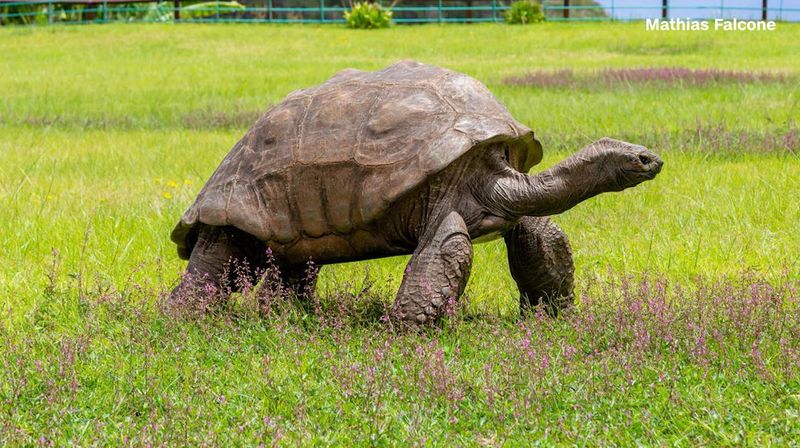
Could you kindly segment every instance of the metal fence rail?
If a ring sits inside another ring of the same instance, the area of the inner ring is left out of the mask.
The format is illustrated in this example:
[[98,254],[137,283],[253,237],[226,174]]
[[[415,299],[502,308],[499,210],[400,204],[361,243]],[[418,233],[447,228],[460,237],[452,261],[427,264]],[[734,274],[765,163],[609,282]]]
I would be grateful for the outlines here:
[[[0,25],[18,24],[27,25],[107,23],[112,22],[181,22],[242,23],[344,23],[344,13],[350,9],[348,0],[240,0],[243,4],[234,1],[218,0],[204,2],[173,0],[46,0],[12,1],[0,0]],[[671,6],[669,0],[659,0],[656,4],[640,5],[618,4],[612,0],[597,4],[575,4],[567,0],[545,0],[542,7],[548,21],[600,21],[650,17],[667,18],[676,11],[710,17],[728,17],[760,15],[762,21],[770,17],[787,20],[800,20],[800,0],[791,0],[787,7],[782,0],[752,0],[752,6],[726,6],[724,0],[720,0],[720,6],[697,5],[693,6]],[[398,24],[500,22],[512,0],[479,0],[471,1],[433,0],[425,2],[417,0],[414,5],[396,4],[391,8],[394,14],[393,22]],[[392,2],[379,0],[378,3],[388,7]]]

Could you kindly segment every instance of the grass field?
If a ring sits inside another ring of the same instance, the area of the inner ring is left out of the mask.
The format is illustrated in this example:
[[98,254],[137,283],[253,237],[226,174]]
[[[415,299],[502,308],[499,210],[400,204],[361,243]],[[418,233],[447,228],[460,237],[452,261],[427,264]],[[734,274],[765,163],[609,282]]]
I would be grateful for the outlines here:
[[[635,24],[416,26],[362,33],[337,27],[146,25],[0,29],[0,347],[0,445],[227,445],[287,444],[428,445],[782,445],[800,439],[800,200],[800,26],[781,23],[773,33],[655,33]],[[217,164],[258,115],[291,91],[319,83],[341,68],[377,69],[400,59],[415,59],[463,71],[483,81],[518,119],[535,130],[545,146],[544,168],[595,139],[606,135],[648,145],[667,162],[659,178],[626,192],[599,196],[555,218],[570,236],[575,253],[579,299],[577,309],[556,321],[534,316],[517,322],[516,294],[500,241],[478,246],[464,306],[438,332],[396,335],[379,323],[382,304],[391,302],[407,258],[401,257],[324,268],[319,303],[309,310],[293,303],[275,305],[272,319],[260,319],[249,296],[202,317],[176,316],[161,310],[159,297],[174,284],[184,266],[168,239],[170,230]],[[708,81],[640,79],[604,83],[602,69],[669,67],[724,70],[732,75]],[[569,68],[581,82],[566,86],[510,82],[509,77],[542,77]],[[753,73],[777,75],[773,78],[750,78]]]

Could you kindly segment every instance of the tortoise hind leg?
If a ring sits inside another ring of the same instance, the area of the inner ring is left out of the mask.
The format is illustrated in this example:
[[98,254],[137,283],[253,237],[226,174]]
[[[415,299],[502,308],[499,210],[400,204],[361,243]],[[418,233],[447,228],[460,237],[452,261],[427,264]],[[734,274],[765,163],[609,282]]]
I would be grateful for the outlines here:
[[321,267],[310,263],[304,266],[286,269],[283,273],[282,278],[283,286],[286,290],[294,293],[296,297],[305,299],[310,297],[315,294],[318,275]]
[[468,231],[463,219],[457,212],[451,212],[435,227],[425,232],[405,271],[404,277],[391,312],[391,318],[402,326],[417,327],[434,323],[444,314],[446,303],[450,300],[455,300],[463,293],[469,277],[473,255],[472,246]]
[[265,245],[251,235],[231,227],[204,226],[199,232],[197,241],[191,253],[186,271],[180,283],[172,292],[169,299],[171,304],[198,304],[222,298],[245,287],[254,285],[258,279],[256,273],[264,267],[266,250]]
[[263,318],[268,316],[275,298],[282,300],[289,298],[298,298],[303,306],[307,306],[310,299],[315,297],[317,280],[320,266],[309,263],[305,265],[280,266],[269,254],[266,258],[265,267],[260,283],[257,288],[255,295],[259,303],[259,309]]
[[561,229],[547,217],[523,217],[518,224],[504,235],[506,245],[510,270],[520,292],[520,309],[524,311],[541,304],[545,304],[545,310],[552,316],[557,315],[559,311],[571,305],[574,301],[574,267],[570,245],[567,237]]

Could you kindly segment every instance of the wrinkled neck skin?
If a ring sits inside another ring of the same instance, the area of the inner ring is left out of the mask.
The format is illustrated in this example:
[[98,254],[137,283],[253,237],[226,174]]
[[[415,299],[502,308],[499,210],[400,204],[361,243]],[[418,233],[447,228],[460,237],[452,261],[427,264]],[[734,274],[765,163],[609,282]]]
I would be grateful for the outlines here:
[[508,173],[504,176],[496,177],[482,201],[498,215],[509,220],[516,220],[524,216],[548,216],[561,213],[592,197],[604,192],[622,190],[615,176],[615,171],[604,162],[597,150],[590,148],[580,151],[552,167],[535,175],[529,175],[517,172]]

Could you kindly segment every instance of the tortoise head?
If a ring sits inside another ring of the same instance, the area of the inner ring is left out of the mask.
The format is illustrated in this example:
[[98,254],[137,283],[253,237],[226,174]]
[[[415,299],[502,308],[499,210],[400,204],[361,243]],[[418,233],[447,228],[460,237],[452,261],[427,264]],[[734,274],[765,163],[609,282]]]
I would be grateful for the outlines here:
[[593,170],[599,185],[610,191],[620,191],[637,185],[645,181],[653,179],[662,170],[663,162],[660,157],[643,146],[609,138],[604,138],[592,143],[573,156],[575,163],[597,164]]

